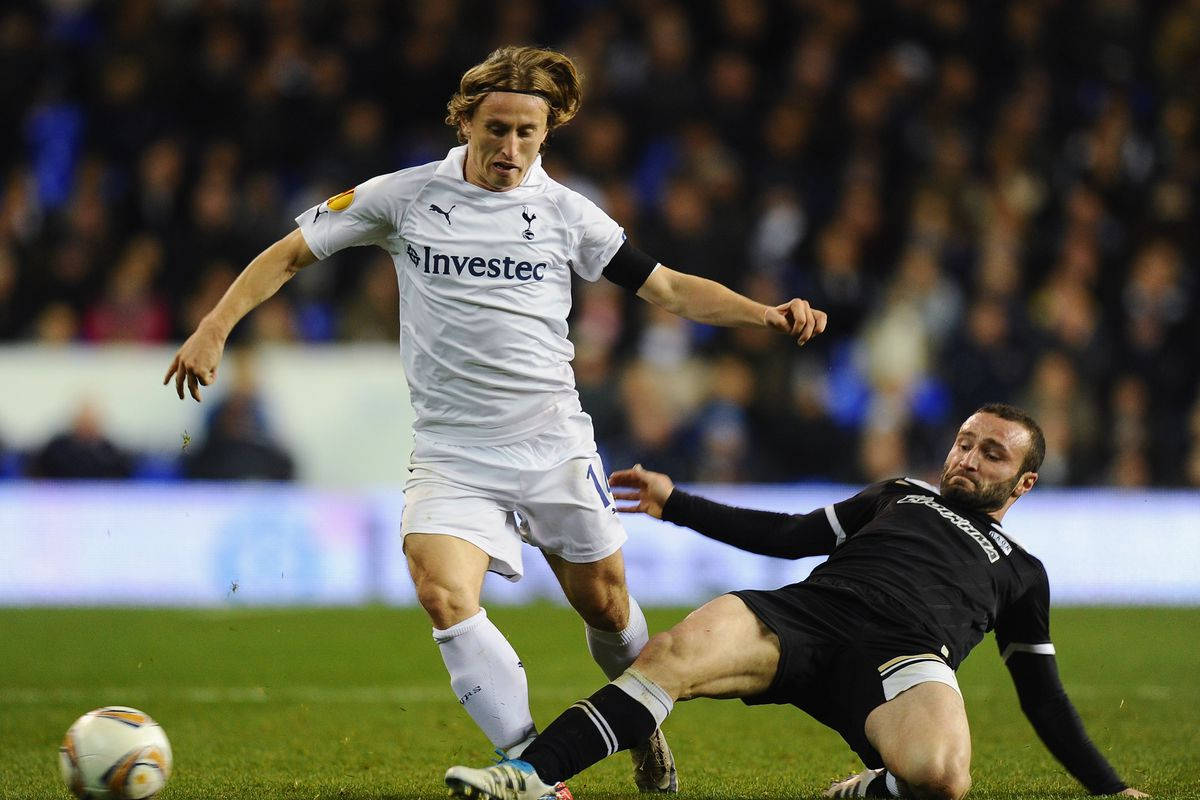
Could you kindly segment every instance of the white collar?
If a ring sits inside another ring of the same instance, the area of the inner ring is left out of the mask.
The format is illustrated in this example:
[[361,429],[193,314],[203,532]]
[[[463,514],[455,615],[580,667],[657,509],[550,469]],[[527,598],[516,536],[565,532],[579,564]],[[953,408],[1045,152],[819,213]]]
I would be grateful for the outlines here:
[[[436,175],[458,180],[482,191],[492,194],[504,194],[504,192],[496,192],[478,187],[468,182],[464,177],[464,167],[467,149],[465,144],[451,149],[435,170]],[[532,166],[526,172],[521,182],[515,189],[530,188],[542,185],[548,177],[542,166],[542,157],[539,153]]]
[[900,479],[906,482],[926,489],[939,496],[941,494],[939,489],[926,481],[910,477]]

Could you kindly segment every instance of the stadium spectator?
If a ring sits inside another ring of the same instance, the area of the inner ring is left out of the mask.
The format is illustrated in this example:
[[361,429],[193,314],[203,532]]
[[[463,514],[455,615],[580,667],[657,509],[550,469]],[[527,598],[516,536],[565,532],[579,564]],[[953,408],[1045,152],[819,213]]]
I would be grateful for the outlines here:
[[760,478],[751,461],[751,455],[757,449],[753,440],[749,409],[754,393],[754,374],[749,363],[735,354],[724,354],[715,360],[710,369],[707,381],[708,389],[705,401],[697,411],[693,435],[696,442],[696,467],[694,479],[702,483],[740,483]]
[[105,435],[100,413],[93,403],[84,402],[77,411],[68,430],[56,435],[30,457],[26,468],[29,477],[49,479],[122,479],[130,477],[134,468],[134,457],[115,444]]
[[42,308],[32,323],[33,340],[39,343],[54,346],[66,345],[79,340],[81,324],[78,315],[72,306],[63,302],[54,302]]
[[142,235],[130,241],[110,276],[106,289],[98,302],[86,311],[83,320],[83,338],[90,342],[113,342],[118,341],[149,344],[164,341],[170,332],[170,317],[165,303],[153,289],[154,281],[162,266],[164,256],[161,244],[151,235]]
[[184,450],[183,471],[185,477],[197,480],[260,480],[289,481],[294,479],[296,471],[294,460],[273,437],[268,426],[260,394],[255,387],[253,360],[242,353],[228,364],[234,373],[230,391],[210,412],[206,430],[198,443],[191,444]]
[[947,383],[953,396],[953,409],[960,415],[969,413],[971,409],[981,407],[990,397],[1014,397],[1024,385],[1030,368],[1029,344],[1019,337],[1014,319],[1003,302],[989,294],[973,302],[967,313],[961,330],[947,342],[943,342],[942,357],[946,366]]
[[[940,329],[970,330],[967,311],[978,303],[1002,303],[1011,341],[1032,363],[1048,348],[1068,352],[1078,374],[1103,396],[1127,363],[1136,365],[1150,384],[1154,416],[1182,425],[1200,382],[1196,225],[1200,168],[1200,83],[1193,68],[1200,43],[1195,4],[1079,2],[1066,12],[1041,2],[989,4],[849,0],[837,3],[520,3],[497,13],[484,34],[469,4],[157,4],[121,0],[111,3],[15,3],[0,11],[0,94],[12,120],[0,140],[0,261],[12,261],[15,289],[0,276],[0,342],[34,341],[48,326],[69,342],[105,293],[129,243],[149,234],[162,244],[165,260],[149,291],[165,300],[176,337],[195,328],[186,319],[213,263],[230,263],[282,234],[291,224],[290,209],[309,206],[365,175],[429,161],[445,152],[449,139],[437,120],[441,92],[495,36],[529,36],[579,54],[591,97],[576,129],[564,131],[544,162],[551,175],[596,201],[640,243],[663,238],[661,255],[747,286],[754,269],[831,311],[830,342],[813,346],[833,375],[844,376],[838,342],[857,343],[889,284],[916,250],[929,254],[942,283],[970,302],[941,309]],[[324,342],[348,327],[367,261],[347,253],[327,275],[303,275],[284,290],[289,304],[266,338]],[[1185,452],[1177,438],[1154,436],[1146,451],[1156,483],[1182,483]],[[1027,396],[1032,373],[1002,359],[975,364],[1007,400]],[[850,414],[838,381],[819,401],[852,438],[868,436],[865,414]],[[738,337],[688,332],[689,351],[705,360],[739,348]],[[609,353],[615,370],[640,355],[633,323]],[[1068,482],[1104,479],[1109,464],[1079,464],[1079,450],[1069,456]],[[856,471],[856,446],[827,461],[826,477]],[[955,387],[955,357],[932,360],[930,378]],[[642,315],[633,301],[621,300],[627,324]],[[934,427],[953,425],[949,405]],[[650,217],[670,205],[671,222]],[[953,354],[952,338],[937,353]]]
[[22,326],[22,318],[25,312],[18,293],[18,271],[17,258],[11,247],[0,247],[0,341],[15,338]]
[[343,341],[361,341],[398,342],[400,335],[400,327],[396,311],[399,305],[394,265],[386,255],[381,254],[371,260],[362,274],[357,291],[342,309],[339,336]]

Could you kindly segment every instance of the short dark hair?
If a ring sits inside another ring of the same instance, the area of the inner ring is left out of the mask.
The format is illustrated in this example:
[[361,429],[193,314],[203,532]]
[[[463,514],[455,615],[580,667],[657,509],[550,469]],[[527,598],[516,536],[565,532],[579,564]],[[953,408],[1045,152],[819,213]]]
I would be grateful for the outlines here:
[[1040,426],[1032,416],[1023,410],[1015,406],[1003,403],[989,403],[977,409],[975,413],[986,413],[1021,424],[1030,435],[1030,444],[1020,467],[1020,473],[1031,472],[1037,472],[1044,460],[1046,447],[1044,434]]

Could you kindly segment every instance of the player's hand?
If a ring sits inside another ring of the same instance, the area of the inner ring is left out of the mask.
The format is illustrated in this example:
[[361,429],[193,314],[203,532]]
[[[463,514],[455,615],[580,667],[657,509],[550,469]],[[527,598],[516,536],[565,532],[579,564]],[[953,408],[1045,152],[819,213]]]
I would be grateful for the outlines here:
[[201,401],[199,385],[209,386],[216,378],[217,368],[223,353],[225,337],[210,326],[202,323],[177,351],[163,380],[164,386],[174,377],[176,390],[180,400],[184,398],[184,383],[186,382],[191,395],[197,403]]
[[826,313],[811,307],[806,300],[795,298],[786,303],[767,309],[764,316],[764,321],[768,327],[790,336],[801,346],[811,339],[825,330],[827,319]]
[[674,489],[674,484],[668,475],[645,470],[639,463],[632,468],[616,471],[609,476],[609,484],[615,499],[625,501],[636,501],[635,505],[617,505],[617,511],[629,513],[642,512],[658,519],[662,518],[663,507]]
[[1133,788],[1128,788],[1118,794],[1121,796],[1127,796],[1141,798],[1146,798],[1151,796]]

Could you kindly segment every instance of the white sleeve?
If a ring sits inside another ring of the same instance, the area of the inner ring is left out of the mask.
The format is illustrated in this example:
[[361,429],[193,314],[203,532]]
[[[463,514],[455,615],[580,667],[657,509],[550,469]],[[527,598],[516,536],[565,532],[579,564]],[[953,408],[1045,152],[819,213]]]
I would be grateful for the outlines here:
[[586,280],[594,282],[599,279],[603,271],[626,239],[623,229],[594,203],[576,192],[566,191],[558,204],[569,230],[573,232],[572,269]]
[[397,180],[399,172],[375,177],[347,191],[330,198],[296,217],[296,221],[309,248],[319,260],[345,248],[383,242],[399,225],[399,210],[404,207],[405,199],[396,191],[404,182]]

